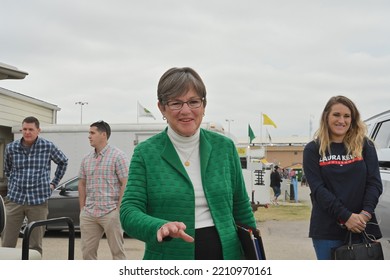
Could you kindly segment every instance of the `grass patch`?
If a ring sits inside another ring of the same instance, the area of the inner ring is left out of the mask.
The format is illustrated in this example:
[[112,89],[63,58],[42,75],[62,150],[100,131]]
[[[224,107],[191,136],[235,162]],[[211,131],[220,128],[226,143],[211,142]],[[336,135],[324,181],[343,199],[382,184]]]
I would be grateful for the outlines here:
[[306,220],[310,219],[311,208],[308,204],[300,204],[289,203],[276,206],[270,205],[268,208],[260,207],[254,213],[256,221],[262,222],[271,220],[282,221]]

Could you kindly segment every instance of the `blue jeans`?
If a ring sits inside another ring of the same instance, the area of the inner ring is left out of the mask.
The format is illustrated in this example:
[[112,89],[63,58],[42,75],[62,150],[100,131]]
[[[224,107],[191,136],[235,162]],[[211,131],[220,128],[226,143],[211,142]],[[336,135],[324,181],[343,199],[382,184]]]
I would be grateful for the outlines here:
[[318,261],[319,260],[331,260],[332,258],[331,254],[332,250],[333,249],[342,246],[345,242],[342,240],[328,240],[316,239],[312,239],[313,244]]
[[273,192],[274,192],[274,196],[277,198],[280,196],[281,192],[281,188],[278,186],[272,186]]

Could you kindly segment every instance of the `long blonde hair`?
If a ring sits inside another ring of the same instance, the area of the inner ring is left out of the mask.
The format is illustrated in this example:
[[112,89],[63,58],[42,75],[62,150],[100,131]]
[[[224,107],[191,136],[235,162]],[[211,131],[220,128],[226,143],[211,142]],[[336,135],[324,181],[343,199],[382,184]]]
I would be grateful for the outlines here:
[[325,156],[327,149],[330,153],[330,133],[328,125],[328,119],[332,106],[336,104],[342,104],[350,109],[351,113],[351,122],[350,127],[345,136],[343,142],[347,150],[347,154],[354,156],[361,157],[365,138],[366,138],[367,128],[365,124],[361,119],[360,114],[356,106],[353,101],[348,98],[344,96],[338,95],[330,98],[325,107],[322,114],[320,122],[320,127],[315,133],[314,137],[319,145],[319,154],[323,157]]

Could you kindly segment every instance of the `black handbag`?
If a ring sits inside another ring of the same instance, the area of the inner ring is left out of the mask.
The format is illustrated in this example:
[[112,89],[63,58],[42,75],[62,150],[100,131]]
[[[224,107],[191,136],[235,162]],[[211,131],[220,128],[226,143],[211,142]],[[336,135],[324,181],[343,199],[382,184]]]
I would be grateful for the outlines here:
[[363,242],[355,244],[352,244],[352,233],[349,231],[347,238],[348,238],[347,244],[337,248],[333,252],[333,259],[338,260],[384,260],[383,250],[380,241],[371,241],[366,232],[364,231],[361,233]]

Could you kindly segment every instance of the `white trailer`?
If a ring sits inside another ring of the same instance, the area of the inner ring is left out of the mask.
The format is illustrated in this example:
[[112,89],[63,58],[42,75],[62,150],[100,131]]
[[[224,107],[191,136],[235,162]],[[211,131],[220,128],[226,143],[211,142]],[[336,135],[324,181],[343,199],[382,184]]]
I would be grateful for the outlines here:
[[[62,182],[78,176],[79,169],[82,158],[86,155],[93,149],[89,144],[88,135],[90,124],[74,124],[70,125],[62,124],[57,124],[53,125],[41,125],[41,131],[40,136],[55,143],[65,154],[69,158],[68,168]],[[136,123],[134,124],[110,124],[111,130],[111,135],[109,140],[109,144],[118,148],[125,152],[130,159],[133,153],[135,146],[139,143],[160,132],[167,127],[166,123],[153,124],[149,123]],[[223,128],[217,124],[208,122],[206,123],[202,123],[202,128],[218,132],[223,133]],[[11,129],[14,135],[14,139],[18,139],[22,137],[21,130],[21,126],[16,126]],[[53,164],[51,171],[53,175],[55,170],[55,165]]]

